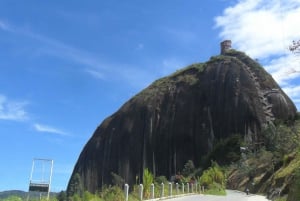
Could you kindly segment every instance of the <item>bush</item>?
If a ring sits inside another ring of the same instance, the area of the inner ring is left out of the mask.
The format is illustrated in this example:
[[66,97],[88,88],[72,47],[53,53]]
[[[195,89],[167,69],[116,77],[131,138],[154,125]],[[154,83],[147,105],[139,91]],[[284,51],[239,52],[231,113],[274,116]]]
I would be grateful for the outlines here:
[[205,186],[206,188],[211,189],[218,188],[215,190],[219,190],[221,189],[225,190],[225,176],[219,165],[215,162],[212,162],[212,166],[209,169],[205,170],[200,178],[200,184]]
[[182,171],[183,176],[185,177],[192,176],[195,170],[195,166],[192,160],[188,160],[184,166],[183,170]]
[[208,189],[204,192],[205,194],[220,195],[226,195],[226,193],[225,188],[221,185],[217,183],[213,182],[212,184],[208,186]]
[[215,143],[214,147],[208,158],[212,160],[216,161],[221,165],[228,165],[232,163],[233,162],[237,162],[240,158],[240,148],[242,144],[242,140],[240,135],[236,134],[237,135],[233,135],[225,139],[221,139]]
[[154,181],[156,185],[161,185],[161,183],[165,183],[164,184],[168,183],[168,181],[166,177],[164,176],[159,176],[155,178]]
[[153,176],[151,172],[146,168],[147,169],[144,169],[143,177],[143,181],[144,195],[145,198],[149,198],[150,196],[150,187],[153,182]]
[[125,199],[124,191],[120,188],[116,186],[115,186],[108,188],[104,189],[101,193],[101,198],[103,198],[103,200],[108,201],[124,201]]
[[283,157],[285,154],[289,154],[290,153],[298,147],[299,147],[299,134],[300,122],[296,121],[293,125],[289,125],[282,123],[278,123],[275,128],[269,128],[271,127],[266,128],[263,132],[264,140],[266,148],[268,151],[277,152],[279,156],[279,157]]
[[299,201],[300,199],[300,190],[299,192],[300,184],[300,170],[299,168],[295,171],[293,181],[291,186],[290,187],[287,199],[287,201]]
[[112,180],[112,184],[121,188],[125,185],[125,181],[122,177],[118,175],[113,172],[111,172]]

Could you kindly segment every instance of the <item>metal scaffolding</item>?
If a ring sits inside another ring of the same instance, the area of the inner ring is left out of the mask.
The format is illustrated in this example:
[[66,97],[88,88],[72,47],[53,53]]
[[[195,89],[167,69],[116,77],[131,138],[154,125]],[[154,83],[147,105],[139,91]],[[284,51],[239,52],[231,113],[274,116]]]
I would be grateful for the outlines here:
[[46,194],[47,200],[49,200],[50,193],[51,187],[50,189],[52,176],[53,166],[53,160],[51,159],[46,159],[34,158],[33,161],[32,166],[29,183],[29,189],[28,193],[27,200],[28,201],[31,193],[35,192],[39,192],[40,193],[40,197],[41,199],[43,193]]

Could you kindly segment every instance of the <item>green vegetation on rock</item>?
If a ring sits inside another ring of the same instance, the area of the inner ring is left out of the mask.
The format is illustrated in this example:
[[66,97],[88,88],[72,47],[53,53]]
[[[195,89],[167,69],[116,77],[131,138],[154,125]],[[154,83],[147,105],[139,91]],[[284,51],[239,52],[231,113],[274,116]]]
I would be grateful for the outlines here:
[[212,161],[212,165],[206,170],[203,173],[199,180],[201,185],[205,187],[206,190],[205,193],[208,194],[227,195],[226,194],[225,188],[226,184],[226,180],[224,172],[221,168],[217,163]]
[[[283,122],[278,122],[274,125],[267,128],[263,131],[264,143],[254,149],[249,149],[243,153],[241,158],[237,163],[233,163],[228,169],[228,187],[230,188],[242,190],[242,191],[249,187],[251,193],[268,193],[269,198],[283,200],[294,201],[299,201],[300,199],[300,151],[299,141],[300,133],[300,121],[297,120],[293,123],[289,122],[285,123]],[[250,143],[247,147],[253,147]]]

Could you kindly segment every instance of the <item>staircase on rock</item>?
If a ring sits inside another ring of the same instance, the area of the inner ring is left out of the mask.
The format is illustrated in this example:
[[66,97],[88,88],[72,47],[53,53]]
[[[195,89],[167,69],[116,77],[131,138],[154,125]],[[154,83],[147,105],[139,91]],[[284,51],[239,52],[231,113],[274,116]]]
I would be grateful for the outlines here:
[[[275,119],[274,115],[272,111],[272,105],[268,100],[268,95],[272,93],[279,93],[279,89],[263,90],[259,82],[258,78],[253,71],[252,71],[250,67],[243,63],[241,63],[242,68],[249,73],[250,77],[254,84],[257,92],[259,96],[259,99],[262,105],[263,105],[263,109],[265,116],[265,126],[272,125],[274,125],[274,123],[273,123]],[[221,43],[221,53],[222,55],[226,55],[226,52],[231,49],[231,42],[230,40],[226,40]],[[234,56],[233,59],[236,59]]]

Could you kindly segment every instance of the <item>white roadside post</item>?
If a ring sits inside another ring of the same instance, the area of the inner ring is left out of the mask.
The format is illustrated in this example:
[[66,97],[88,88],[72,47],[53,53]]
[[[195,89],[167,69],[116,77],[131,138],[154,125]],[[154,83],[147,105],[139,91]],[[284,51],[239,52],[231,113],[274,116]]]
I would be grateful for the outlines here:
[[128,201],[128,198],[129,186],[128,184],[125,184],[124,189],[125,197],[125,201]]
[[173,183],[169,182],[169,195],[171,198],[172,194],[172,184]]
[[143,199],[143,184],[140,184],[139,189],[139,195],[140,201],[144,200]]
[[161,183],[161,198],[165,197],[164,196],[164,183]]
[[154,184],[152,183],[150,188],[152,189],[150,189],[151,195],[151,199],[154,199],[155,197],[154,188]]

